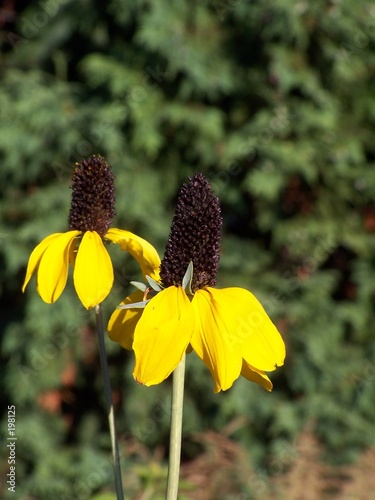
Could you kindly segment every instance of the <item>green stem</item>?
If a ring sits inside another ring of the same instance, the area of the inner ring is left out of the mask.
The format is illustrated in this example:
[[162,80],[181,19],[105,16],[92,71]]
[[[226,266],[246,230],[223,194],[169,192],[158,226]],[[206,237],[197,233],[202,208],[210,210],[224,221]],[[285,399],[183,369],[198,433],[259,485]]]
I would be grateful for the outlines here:
[[173,385],[172,394],[171,417],[170,446],[168,475],[166,500],[176,500],[178,494],[179,478],[181,451],[182,420],[183,416],[184,381],[185,373],[185,353],[183,359],[173,372]]
[[124,498],[122,484],[122,480],[120,460],[119,450],[115,424],[114,412],[111,387],[105,346],[103,320],[102,315],[101,303],[95,307],[97,333],[98,333],[99,352],[104,386],[105,399],[108,415],[109,427],[110,431],[114,472],[117,500],[123,500]]

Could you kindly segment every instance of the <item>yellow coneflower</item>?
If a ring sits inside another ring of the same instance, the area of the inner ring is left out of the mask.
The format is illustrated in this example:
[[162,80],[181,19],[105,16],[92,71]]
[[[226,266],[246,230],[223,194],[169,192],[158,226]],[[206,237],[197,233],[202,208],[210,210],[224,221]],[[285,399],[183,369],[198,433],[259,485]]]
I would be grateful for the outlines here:
[[76,292],[83,305],[89,309],[101,303],[108,295],[113,285],[114,275],[112,263],[105,246],[107,240],[119,245],[122,250],[127,250],[140,264],[143,274],[157,277],[160,260],[155,248],[143,239],[128,231],[109,227],[115,215],[115,200],[114,177],[111,168],[102,156],[93,156],[75,165],[72,180],[72,199],[69,220],[69,231],[62,233],[55,233],[48,236],[39,243],[30,256],[22,290],[24,291],[31,277],[35,272],[38,292],[45,302],[52,303],[58,299],[66,286],[69,264],[74,268],[73,279]]
[[112,314],[108,327],[110,338],[128,349],[133,349],[135,354],[134,378],[139,382],[146,385],[158,384],[165,380],[181,361],[185,352],[193,349],[210,370],[215,384],[214,391],[227,390],[240,375],[271,391],[272,384],[266,373],[274,370],[283,364],[285,356],[285,347],[282,337],[255,296],[243,288],[234,287],[221,289],[215,288],[219,262],[222,221],[219,200],[212,192],[209,184],[202,174],[196,174],[181,188],[164,257],[161,263],[159,284],[149,278],[151,289],[144,287],[126,299],[121,307]]

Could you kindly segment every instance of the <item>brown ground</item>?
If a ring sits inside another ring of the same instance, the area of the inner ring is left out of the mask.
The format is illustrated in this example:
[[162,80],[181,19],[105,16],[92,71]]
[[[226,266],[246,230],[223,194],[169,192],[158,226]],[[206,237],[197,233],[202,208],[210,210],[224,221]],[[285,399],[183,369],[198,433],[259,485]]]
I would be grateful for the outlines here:
[[348,466],[332,467],[323,462],[323,448],[309,431],[305,431],[300,437],[295,446],[291,448],[282,465],[287,470],[282,472],[277,469],[277,464],[273,464],[272,470],[275,474],[270,481],[266,476],[265,471],[257,471],[249,467],[245,451],[236,443],[225,435],[209,432],[194,437],[203,446],[206,450],[193,461],[183,465],[181,472],[182,485],[189,484],[192,488],[181,488],[181,499],[202,500],[370,500],[375,499],[375,450],[369,449],[359,457],[355,464]]

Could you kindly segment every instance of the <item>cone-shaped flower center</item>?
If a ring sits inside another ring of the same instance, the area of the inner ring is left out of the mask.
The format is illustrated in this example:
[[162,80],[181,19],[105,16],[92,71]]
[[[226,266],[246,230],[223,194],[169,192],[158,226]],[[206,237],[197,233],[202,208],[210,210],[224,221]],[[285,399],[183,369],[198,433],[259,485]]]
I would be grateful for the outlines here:
[[96,231],[102,238],[106,234],[115,215],[115,198],[114,177],[109,164],[100,156],[93,156],[76,164],[72,178],[72,199],[69,220],[69,226],[70,230],[76,230],[84,232],[89,231]]
[[202,174],[197,174],[190,178],[188,183],[184,184],[181,189],[178,198],[167,245],[160,269],[160,275],[163,286],[181,286],[183,278],[190,262],[193,262],[193,275],[191,288],[193,293],[197,290],[206,286],[214,287],[216,283],[216,277],[219,265],[221,231],[222,221],[219,200],[212,192],[210,184]]

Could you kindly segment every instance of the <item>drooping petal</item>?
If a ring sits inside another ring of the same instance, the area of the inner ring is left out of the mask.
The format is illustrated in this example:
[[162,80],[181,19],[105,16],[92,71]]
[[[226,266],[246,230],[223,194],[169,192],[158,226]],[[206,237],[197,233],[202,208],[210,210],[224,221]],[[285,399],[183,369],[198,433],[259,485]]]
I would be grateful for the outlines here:
[[35,271],[38,266],[43,255],[45,251],[51,243],[63,233],[55,233],[48,236],[41,241],[34,249],[29,258],[25,279],[22,288],[22,292],[24,292],[27,285],[30,280],[32,275]]
[[53,238],[41,257],[37,274],[37,288],[38,292],[44,301],[48,303],[53,303],[59,298],[66,285],[68,273],[69,256],[70,248],[80,231],[69,231],[65,233],[61,233],[58,237]]
[[189,343],[194,329],[194,313],[190,302],[186,294],[181,287],[172,286],[165,289],[157,294],[146,306],[135,330],[133,346],[136,362],[133,375],[138,382],[148,386],[160,383],[167,378],[180,362]]
[[236,323],[236,315],[233,315],[233,310],[231,301],[227,301],[228,297],[224,297],[220,290],[208,288],[199,290],[195,293],[192,303],[195,312],[197,325],[192,338],[191,344],[196,354],[200,357],[210,370],[214,380],[215,384],[214,392],[229,389],[235,380],[239,377],[242,365],[241,344],[233,335]]
[[128,251],[137,261],[140,265],[143,276],[148,275],[157,281],[159,280],[159,276],[160,258],[155,248],[147,241],[128,231],[115,228],[110,228],[104,237],[119,245],[123,251]]
[[264,371],[257,370],[246,362],[244,359],[243,362],[241,373],[242,376],[251,381],[257,383],[265,389],[270,392],[272,391],[273,385],[271,381],[268,377]]
[[74,270],[73,278],[76,291],[83,305],[88,309],[92,308],[102,302],[108,295],[113,285],[114,277],[112,262],[100,236],[94,231],[88,231],[84,234],[78,249]]
[[217,289],[207,288],[213,295],[220,305],[220,309],[228,311],[226,316],[231,316],[234,321],[232,334],[235,342],[241,344],[242,357],[252,366],[259,370],[268,371],[273,371],[278,366],[283,364],[285,356],[285,344],[280,334],[255,296],[247,290],[240,288],[232,287],[234,288]]
[[[133,309],[115,309],[111,316],[107,327],[109,338],[113,341],[118,342],[124,349],[132,350],[132,346],[134,337],[134,332],[137,324],[143,312],[143,309],[135,308]],[[120,303],[121,305],[139,302],[143,299],[143,292],[137,290]]]

